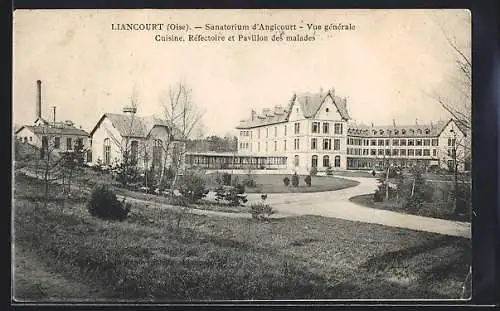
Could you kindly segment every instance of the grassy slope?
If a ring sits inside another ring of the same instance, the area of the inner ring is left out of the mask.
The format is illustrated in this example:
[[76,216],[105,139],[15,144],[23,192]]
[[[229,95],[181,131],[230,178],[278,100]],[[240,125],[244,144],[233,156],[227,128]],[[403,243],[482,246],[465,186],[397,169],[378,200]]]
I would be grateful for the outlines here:
[[248,219],[233,219],[187,215],[183,216],[179,232],[175,228],[176,212],[154,209],[134,208],[130,219],[123,223],[109,222],[90,217],[84,208],[84,203],[54,203],[44,208],[29,201],[26,195],[33,180],[16,177],[15,228],[15,243],[32,252],[37,252],[48,266],[80,283],[97,282],[114,293],[107,297],[119,299],[265,299],[332,298],[457,298],[470,258],[470,240],[335,219],[307,216],[275,220],[261,224]]

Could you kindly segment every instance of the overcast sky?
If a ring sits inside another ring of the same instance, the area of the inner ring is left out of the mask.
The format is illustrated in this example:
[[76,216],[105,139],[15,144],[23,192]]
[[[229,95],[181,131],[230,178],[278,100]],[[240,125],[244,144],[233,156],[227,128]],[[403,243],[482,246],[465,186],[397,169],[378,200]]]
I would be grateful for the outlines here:
[[[470,47],[470,24],[468,10],[337,10],[222,11],[114,10],[17,11],[14,17],[14,86],[13,121],[17,125],[33,123],[35,116],[36,80],[42,80],[42,114],[47,119],[52,119],[51,106],[57,106],[56,119],[61,120],[71,119],[89,132],[104,112],[120,113],[123,107],[128,104],[135,84],[139,99],[139,115],[162,114],[161,95],[181,79],[192,89],[194,102],[205,112],[204,121],[206,133],[223,135],[234,130],[239,120],[249,116],[250,110],[287,104],[294,92],[327,90],[334,87],[338,96],[347,97],[347,106],[352,117],[362,123],[391,124],[394,117],[398,123],[414,124],[416,117],[422,123],[451,117],[426,94],[436,91],[446,94],[453,92],[448,83],[456,73],[455,56],[445,38],[444,33],[465,50]],[[213,24],[296,23],[322,24],[340,23],[356,25],[354,31],[315,32],[315,42],[190,43],[154,42],[154,35],[167,32],[111,31],[111,23],[175,23],[195,25]]]

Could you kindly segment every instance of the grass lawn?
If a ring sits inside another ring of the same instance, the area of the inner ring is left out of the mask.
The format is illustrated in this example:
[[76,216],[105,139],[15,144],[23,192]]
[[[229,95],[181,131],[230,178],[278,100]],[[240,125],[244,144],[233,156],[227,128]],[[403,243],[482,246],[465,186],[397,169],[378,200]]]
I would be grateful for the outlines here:
[[373,202],[373,194],[366,194],[364,195],[356,196],[349,199],[351,201],[360,205],[367,207],[373,208],[393,211],[411,214],[421,216],[444,219],[448,220],[461,221],[465,222],[470,220],[467,216],[461,215],[456,215],[452,213],[452,209],[448,206],[441,204],[429,203],[425,202],[419,210],[409,210],[401,209],[400,204],[392,200],[381,202]]
[[[304,192],[312,192],[333,191],[356,186],[360,183],[359,182],[331,176],[312,176],[310,187],[306,185],[304,180],[305,176],[299,176],[299,187],[293,187],[291,184],[292,175],[278,174],[254,174],[250,177],[257,183],[255,188],[245,187],[245,191],[248,193],[281,193]],[[217,185],[216,181],[217,173],[207,174],[207,179],[208,187],[214,189]],[[233,179],[236,179],[241,182],[248,179],[248,175],[242,174],[233,175]],[[283,180],[286,176],[290,178],[290,185],[285,187]]]
[[[291,217],[260,222],[251,219],[227,218],[182,214],[180,229],[175,226],[179,213],[174,210],[164,210],[134,206],[130,217],[124,222],[103,221],[87,214],[84,202],[76,201],[63,204],[57,201],[50,202],[47,207],[32,201],[29,191],[36,180],[16,176],[14,243],[16,249],[22,248],[26,254],[35,254],[47,269],[81,286],[45,288],[52,296],[78,298],[88,298],[86,288],[107,288],[106,292],[99,293],[103,299],[142,301],[226,299],[413,298],[458,298],[471,260],[470,240],[402,229],[312,216]],[[27,289],[28,282],[15,282],[15,292],[18,299],[46,299]],[[15,280],[21,280],[28,272],[21,264],[15,275]],[[23,257],[16,257],[15,261],[18,265]]]

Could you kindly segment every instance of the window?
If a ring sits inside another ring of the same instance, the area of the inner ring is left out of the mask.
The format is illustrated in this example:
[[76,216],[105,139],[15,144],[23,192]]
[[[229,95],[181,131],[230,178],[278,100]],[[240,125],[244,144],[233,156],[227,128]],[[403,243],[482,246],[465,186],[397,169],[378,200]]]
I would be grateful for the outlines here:
[[294,166],[297,166],[295,167],[299,166],[299,155],[295,155],[294,158]]
[[266,138],[270,137],[269,136],[269,128],[266,128]]
[[328,167],[330,166],[329,157],[330,156],[326,155],[324,156],[323,157],[323,167]]
[[437,156],[437,150],[435,149],[433,149],[433,155],[434,157]]
[[325,110],[327,114],[329,112],[329,108],[327,108]]
[[277,151],[277,141],[274,141],[274,151]]
[[288,135],[287,134],[287,127],[288,126],[284,125],[284,136]]
[[378,154],[379,156],[383,156],[384,154],[384,150],[382,149],[378,149]]
[[342,134],[342,123],[335,123],[334,126],[334,134]]
[[257,145],[258,149],[258,152],[260,152],[260,143],[259,141]]
[[300,123],[295,123],[294,126],[294,132],[295,134],[299,134],[300,132]]
[[406,130],[404,129],[402,129],[401,132],[404,136],[406,134]]
[[384,146],[384,140],[380,139],[378,141],[378,146]]
[[29,139],[30,142],[32,142],[32,136],[30,136]]
[[389,149],[385,149],[385,154],[386,156],[390,156],[391,154],[391,150]]
[[257,134],[258,132],[258,137],[260,140],[260,130],[259,128]]
[[334,162],[334,166],[336,167],[340,167],[340,157],[338,154],[336,157],[335,155]]
[[408,146],[414,146],[414,140],[413,139],[409,139],[408,142]]
[[334,139],[334,150],[340,150],[340,139]]
[[401,147],[402,146],[406,146],[406,139],[401,139],[400,142]]
[[396,128],[396,130],[394,130],[394,134],[397,135],[399,134],[399,132]]
[[105,139],[104,140],[104,157],[103,155],[104,160],[104,164],[109,165],[111,161],[111,147],[110,140],[111,139],[107,138]]
[[313,122],[312,125],[312,133],[319,133],[320,123],[318,122]]
[[379,132],[381,136],[382,135],[384,134],[384,130],[380,130]]
[[275,125],[274,130],[274,136],[277,137],[277,128]]
[[412,149],[408,149],[408,153],[407,151],[408,156],[414,156],[414,150]]
[[287,147],[287,141],[285,140],[283,141],[284,145],[284,151],[286,151]]
[[318,157],[317,155],[313,155],[312,157],[311,164],[312,167],[317,167],[318,165]]
[[428,149],[424,149],[423,151],[423,155],[426,156],[430,156],[430,150]]
[[[134,140],[135,141],[131,141],[131,159],[133,160],[137,160],[138,152],[138,141]],[[155,140],[153,146],[153,154],[155,151],[155,149],[161,148],[161,140]],[[153,156],[153,162],[154,160],[154,154]],[[156,152],[158,152],[157,150]],[[161,157],[161,154],[160,155]]]
[[323,124],[323,133],[329,133],[329,123],[325,122]]
[[370,145],[372,146],[376,146],[377,142],[375,139],[372,139]]
[[390,140],[388,139],[385,140],[385,145],[388,146],[390,145]]
[[67,150],[72,150],[72,138],[67,138],[66,143]]
[[438,146],[438,139],[432,139],[432,146]]
[[448,160],[447,163],[448,167],[450,170],[453,169],[453,161],[452,160]]
[[55,137],[54,140],[54,148],[59,149],[60,147],[60,137]]
[[400,149],[400,155],[402,156],[406,156],[406,149]]
[[398,156],[399,154],[399,149],[393,149],[392,152],[393,157],[394,156]]
[[265,150],[267,153],[268,149],[268,142],[266,142],[265,145]]
[[331,150],[331,139],[323,139],[323,150]]
[[422,139],[417,139],[416,142],[416,146],[422,146]]
[[[160,140],[156,139],[153,141],[152,160],[153,167],[157,168],[161,167],[162,151],[162,141]],[[133,160],[137,160],[138,146],[138,141],[132,141],[131,144],[131,157]]]
[[371,155],[375,156],[376,154],[376,149],[370,149],[370,155]]
[[423,144],[424,142],[424,146],[430,146],[430,139],[424,139]]
[[297,138],[295,139],[294,140],[294,149],[297,150],[300,148],[300,142],[298,138]]
[[415,155],[418,156],[422,156],[422,149],[416,149],[415,151]]
[[417,129],[417,132],[420,136],[422,134],[422,130],[421,129]]
[[429,135],[430,134],[430,130],[429,129],[425,129],[425,134]]
[[399,145],[399,140],[398,139],[393,139],[392,144],[392,145],[397,146]]
[[317,140],[316,138],[312,138],[311,141],[311,149],[315,150],[316,148],[317,150]]

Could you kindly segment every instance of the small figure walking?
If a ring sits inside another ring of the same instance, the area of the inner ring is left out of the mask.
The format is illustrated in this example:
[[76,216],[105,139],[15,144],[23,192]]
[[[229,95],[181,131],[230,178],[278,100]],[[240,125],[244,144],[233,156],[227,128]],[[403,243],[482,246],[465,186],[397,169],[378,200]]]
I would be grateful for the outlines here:
[[372,175],[374,178],[376,174],[375,170],[372,170]]

